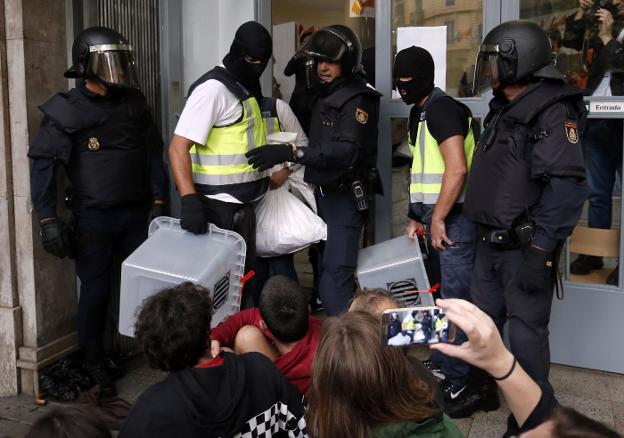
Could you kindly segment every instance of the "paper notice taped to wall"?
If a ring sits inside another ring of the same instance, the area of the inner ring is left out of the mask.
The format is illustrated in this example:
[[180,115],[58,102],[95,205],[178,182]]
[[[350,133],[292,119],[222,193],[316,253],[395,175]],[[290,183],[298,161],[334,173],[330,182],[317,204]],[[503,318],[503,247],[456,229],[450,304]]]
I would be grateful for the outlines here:
[[430,52],[433,58],[435,66],[435,74],[434,81],[436,86],[443,90],[446,90],[446,76],[447,64],[446,60],[447,48],[447,26],[437,26],[435,27],[399,27],[397,30],[397,52],[413,45],[424,48]]

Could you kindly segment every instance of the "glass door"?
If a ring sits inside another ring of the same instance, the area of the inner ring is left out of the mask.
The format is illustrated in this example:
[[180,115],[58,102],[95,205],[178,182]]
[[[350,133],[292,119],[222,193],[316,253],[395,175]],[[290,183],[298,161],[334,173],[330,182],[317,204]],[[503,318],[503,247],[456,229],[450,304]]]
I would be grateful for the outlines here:
[[[413,44],[423,46],[431,51],[437,46],[436,63],[446,65],[440,74],[436,73],[435,83],[449,94],[467,104],[478,122],[488,111],[487,103],[491,95],[471,96],[471,89],[474,64],[480,43],[485,33],[501,22],[501,1],[475,0],[393,0],[388,2],[377,2],[376,7],[378,17],[376,35],[377,59],[376,67],[377,89],[383,93],[380,126],[378,165],[384,182],[385,196],[379,199],[376,220],[376,239],[380,241],[402,234],[407,217],[410,154],[406,146],[406,123],[410,108],[402,102],[392,90],[392,64],[398,48],[408,47]],[[435,44],[430,47],[431,39],[436,39]]]

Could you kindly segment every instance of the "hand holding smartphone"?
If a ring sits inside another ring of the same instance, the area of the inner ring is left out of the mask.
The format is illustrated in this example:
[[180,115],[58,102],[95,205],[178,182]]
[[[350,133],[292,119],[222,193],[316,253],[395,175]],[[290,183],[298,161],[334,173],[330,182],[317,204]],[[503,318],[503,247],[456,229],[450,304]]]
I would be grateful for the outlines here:
[[425,344],[452,343],[455,338],[455,327],[448,318],[443,309],[436,306],[417,306],[395,309],[388,309],[382,313],[382,344],[389,346],[406,346],[414,344]]

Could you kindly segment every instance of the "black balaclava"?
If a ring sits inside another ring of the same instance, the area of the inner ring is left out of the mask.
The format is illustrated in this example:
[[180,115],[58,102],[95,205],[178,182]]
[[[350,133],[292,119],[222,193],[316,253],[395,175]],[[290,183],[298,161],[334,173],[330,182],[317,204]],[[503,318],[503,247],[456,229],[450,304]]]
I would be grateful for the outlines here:
[[[260,98],[262,94],[259,79],[265,69],[272,54],[272,40],[268,31],[261,25],[254,21],[248,21],[240,26],[237,30],[229,52],[222,60],[227,71],[231,74],[253,95],[257,98]],[[257,64],[248,63],[244,58],[245,55],[255,59],[261,60],[264,62]]]
[[[402,50],[396,56],[393,71],[395,85],[398,89],[404,102],[409,105],[419,102],[422,98],[429,95],[432,91],[434,87],[434,62],[430,52],[420,47],[412,46]],[[400,77],[411,77],[412,81],[404,82],[398,81]]]

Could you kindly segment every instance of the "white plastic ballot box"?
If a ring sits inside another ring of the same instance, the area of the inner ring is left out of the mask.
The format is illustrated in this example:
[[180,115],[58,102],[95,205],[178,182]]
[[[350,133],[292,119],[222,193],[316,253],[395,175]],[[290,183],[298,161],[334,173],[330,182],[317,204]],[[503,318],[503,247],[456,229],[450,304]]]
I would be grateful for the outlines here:
[[150,225],[147,240],[132,253],[122,264],[120,300],[119,333],[128,336],[133,336],[137,313],[143,301],[163,289],[187,281],[200,284],[208,288],[213,299],[214,312],[212,318],[213,327],[240,309],[242,289],[240,281],[244,274],[246,245],[242,237],[237,233],[219,228],[210,223],[208,233],[201,235],[196,235],[181,229],[179,218],[160,217],[153,220]]
[[359,250],[356,274],[361,289],[381,288],[389,291],[395,299],[405,306],[428,305],[434,305],[433,295],[429,293],[430,285],[423,261],[423,256],[418,242],[410,239],[405,235]]

